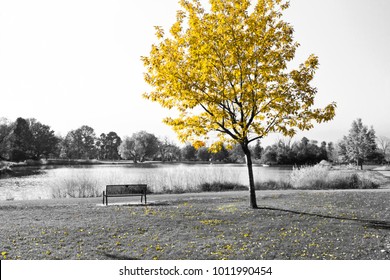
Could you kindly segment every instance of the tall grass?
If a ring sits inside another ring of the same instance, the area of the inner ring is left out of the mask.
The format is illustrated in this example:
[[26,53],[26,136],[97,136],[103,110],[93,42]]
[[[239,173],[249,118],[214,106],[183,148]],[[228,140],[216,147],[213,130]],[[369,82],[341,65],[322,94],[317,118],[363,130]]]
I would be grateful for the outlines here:
[[217,168],[204,169],[200,169],[194,166],[182,166],[184,167],[162,169],[161,171],[148,174],[144,174],[143,181],[149,185],[150,190],[156,193],[170,193],[193,192],[202,191],[204,187],[203,185],[208,183],[215,184],[223,184],[227,183],[240,184],[240,173],[227,169],[225,170]]
[[293,188],[298,189],[371,189],[378,188],[379,184],[371,177],[364,173],[358,173],[354,171],[349,171],[349,172],[337,170],[332,170],[328,167],[319,165],[311,166],[298,168],[294,168],[294,169],[290,176],[290,182]]
[[100,185],[98,181],[94,178],[84,173],[80,173],[78,174],[74,174],[68,177],[56,178],[52,185],[52,198],[78,198],[97,197],[102,194]]
[[190,192],[213,191],[233,190],[246,188],[240,182],[241,178],[240,174],[227,168],[225,169],[215,168],[203,169],[193,166],[182,166],[184,167],[166,168],[149,168],[140,173],[136,170],[128,169],[129,173],[117,172],[114,170],[102,170],[102,172],[97,174],[96,170],[90,169],[73,169],[58,173],[50,183],[52,196],[54,198],[81,197],[96,197],[101,195],[107,184],[117,184],[140,183],[148,185],[148,191],[155,193],[179,193]]
[[[200,168],[196,166],[176,166],[173,168],[148,168],[141,171],[138,169],[129,169],[124,172],[120,172],[115,169],[101,168],[98,173],[95,168],[89,169],[66,169],[56,174],[51,182],[51,197],[58,198],[76,197],[80,198],[87,197],[99,197],[107,184],[117,184],[140,183],[148,185],[148,191],[152,193],[175,193],[217,191],[248,190],[247,174],[233,168]],[[260,181],[256,182],[255,187],[258,190],[300,189],[355,189],[378,188],[379,184],[368,175],[364,173],[358,173],[355,171],[347,171],[331,170],[327,167],[317,165],[310,167],[295,168],[284,180],[280,179]]]

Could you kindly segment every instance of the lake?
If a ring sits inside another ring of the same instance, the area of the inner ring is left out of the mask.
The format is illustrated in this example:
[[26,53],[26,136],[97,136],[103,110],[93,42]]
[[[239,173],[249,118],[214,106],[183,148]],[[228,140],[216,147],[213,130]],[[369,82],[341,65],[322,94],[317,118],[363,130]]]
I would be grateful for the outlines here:
[[[247,167],[243,164],[164,164],[154,163],[143,165],[100,165],[78,166],[56,166],[33,167],[25,168],[30,171],[34,171],[32,175],[0,179],[0,200],[15,200],[46,199],[68,197],[100,196],[106,184],[146,183],[152,192],[167,192],[181,190],[190,190],[203,183],[222,182],[229,182],[248,185]],[[255,182],[270,180],[287,180],[293,168],[279,167],[266,167],[254,165]]]

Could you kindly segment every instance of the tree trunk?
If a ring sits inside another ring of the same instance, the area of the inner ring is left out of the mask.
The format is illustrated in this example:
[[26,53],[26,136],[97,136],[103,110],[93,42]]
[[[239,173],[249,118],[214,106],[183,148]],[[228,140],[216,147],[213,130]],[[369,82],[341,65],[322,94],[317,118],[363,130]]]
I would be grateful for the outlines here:
[[253,171],[252,164],[251,153],[247,143],[243,143],[242,146],[242,148],[245,154],[247,167],[248,168],[249,182],[250,202],[250,207],[256,209],[254,208],[258,208],[257,203],[255,189]]
[[359,159],[357,159],[357,169],[361,168],[359,169],[362,170],[363,170],[363,160]]

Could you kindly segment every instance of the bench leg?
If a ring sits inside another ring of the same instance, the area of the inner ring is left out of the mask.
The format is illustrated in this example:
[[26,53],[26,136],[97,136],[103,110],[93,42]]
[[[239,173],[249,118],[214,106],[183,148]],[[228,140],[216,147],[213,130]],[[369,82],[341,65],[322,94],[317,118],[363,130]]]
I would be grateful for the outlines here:
[[144,195],[141,195],[141,203],[143,203],[143,199],[145,196],[145,200],[144,204],[147,204],[146,198],[146,194],[142,194]]

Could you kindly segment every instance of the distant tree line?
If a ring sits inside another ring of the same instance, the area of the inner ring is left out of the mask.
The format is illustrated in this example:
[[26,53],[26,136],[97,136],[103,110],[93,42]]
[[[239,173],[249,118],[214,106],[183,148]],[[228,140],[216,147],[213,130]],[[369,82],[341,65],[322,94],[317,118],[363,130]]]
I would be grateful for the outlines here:
[[121,143],[121,139],[114,131],[107,134],[102,134],[97,138],[93,128],[85,125],[75,130],[69,131],[65,137],[58,136],[49,126],[41,123],[34,119],[28,119],[18,118],[15,123],[3,118],[0,121],[0,159],[19,162],[29,159],[37,160],[44,158],[90,159],[116,160],[120,158],[118,151],[118,147]]
[[361,118],[353,121],[348,134],[335,144],[332,142],[327,143],[322,141],[319,145],[316,140],[310,140],[304,137],[298,142],[291,143],[291,140],[280,140],[265,149],[261,157],[261,162],[269,164],[284,164],[309,165],[318,163],[323,160],[338,163],[353,163],[363,169],[363,163],[385,164],[390,162],[390,139],[384,136],[378,137],[375,136],[375,130],[364,125]]
[[[143,131],[136,132],[129,137],[127,136],[123,138],[119,137],[116,132],[103,133],[97,137],[93,128],[89,126],[84,125],[77,129],[69,131],[65,137],[57,135],[50,127],[39,122],[35,119],[29,119],[19,118],[13,122],[1,117],[0,122],[0,159],[19,162],[31,159],[36,160],[44,158],[81,159],[118,160],[122,159],[129,160],[136,162],[142,162],[147,160],[170,161],[203,161],[236,162],[243,161],[244,157],[242,150],[238,146],[228,151],[224,146],[218,153],[210,153],[207,147],[195,148],[190,144],[180,147],[167,138],[161,139],[157,138],[154,134]],[[258,142],[253,151],[255,158],[260,159],[261,153],[261,148]]]
[[304,136],[301,140],[302,141],[291,143],[291,140],[279,140],[274,144],[266,148],[262,156],[262,162],[269,164],[300,165],[311,164],[315,164],[323,160],[328,160],[333,149],[333,144],[331,143],[321,142],[320,146],[316,140],[310,140]]
[[[245,156],[240,146],[236,145],[229,149],[224,146],[216,153],[211,153],[209,147],[204,145],[196,148],[187,142],[182,148],[167,138],[160,139],[153,134],[145,131],[139,131],[123,138],[119,137],[116,132],[103,133],[97,137],[93,128],[86,125],[68,132],[65,137],[58,136],[49,126],[41,123],[35,119],[27,119],[19,118],[12,122],[4,118],[0,118],[0,160],[19,161],[30,159],[36,160],[44,158],[117,160],[123,159],[141,162],[148,160],[167,161],[208,161],[232,163],[245,161]],[[362,167],[363,163],[390,163],[390,139],[386,137],[376,137],[374,129],[363,125],[362,120],[358,119],[353,122],[348,134],[337,143],[329,142],[320,142],[303,137],[300,141],[294,142],[290,139],[277,141],[263,149],[259,140],[250,147],[251,153],[256,162],[265,164],[286,165],[309,165],[318,163],[324,160],[341,163],[353,163]]]

